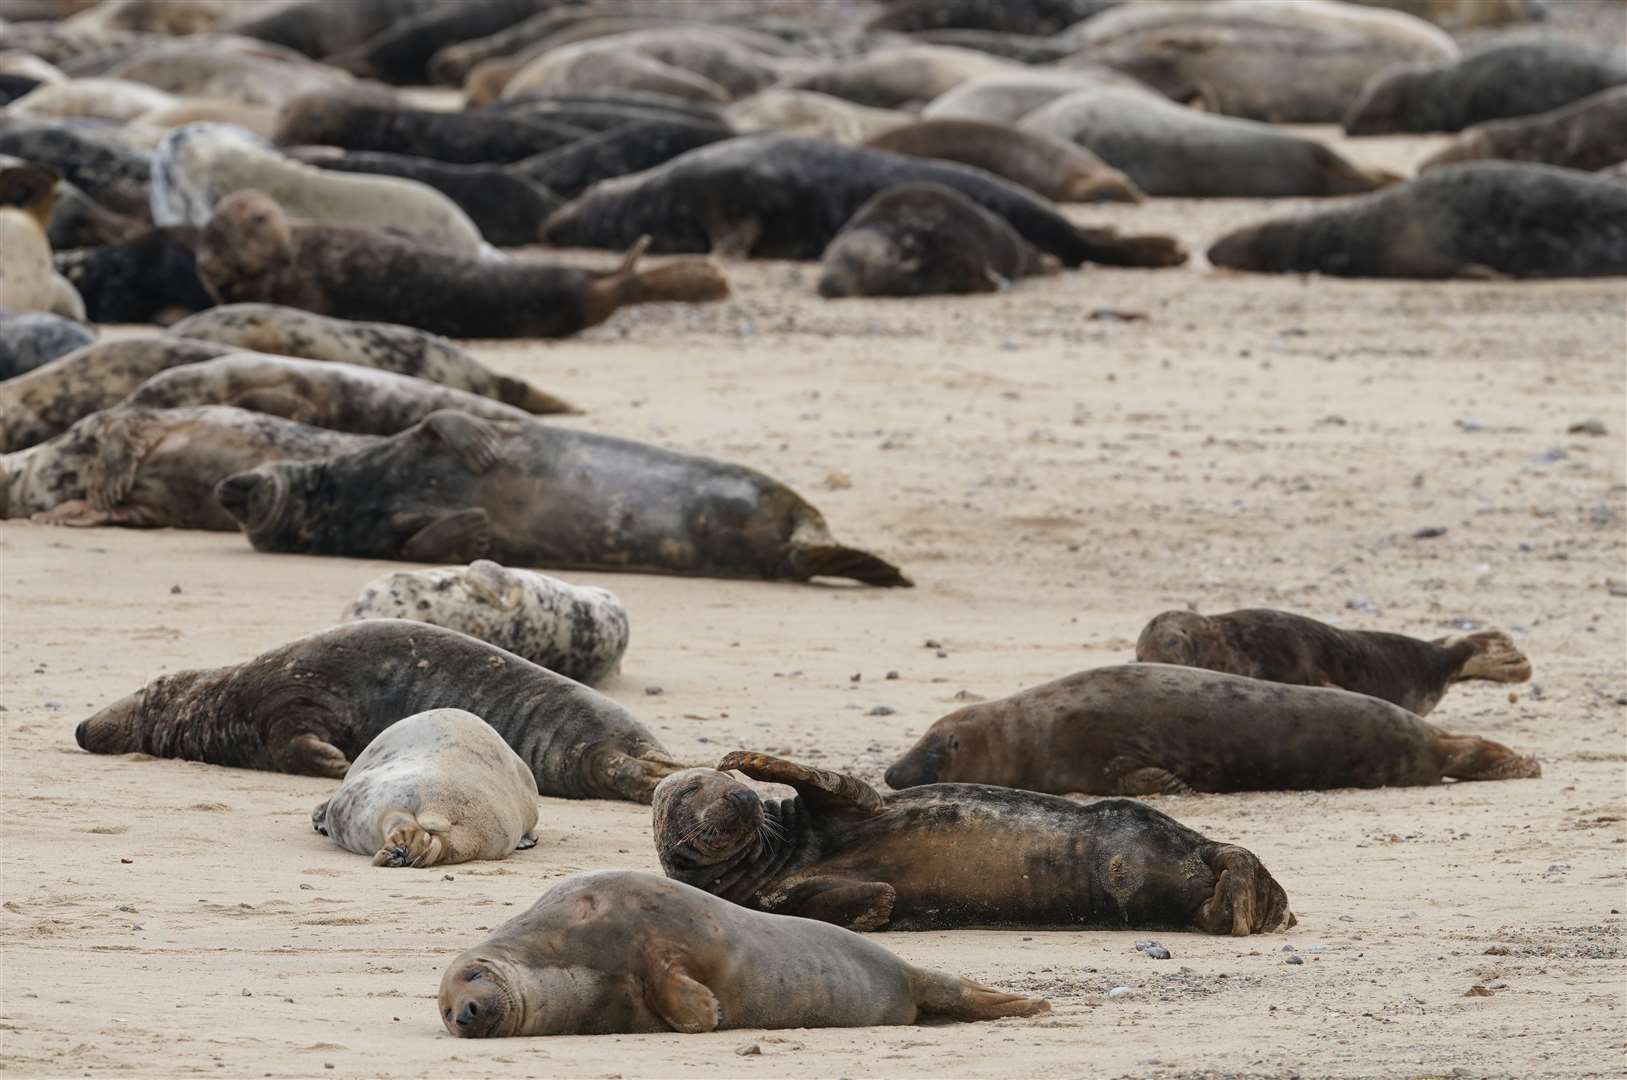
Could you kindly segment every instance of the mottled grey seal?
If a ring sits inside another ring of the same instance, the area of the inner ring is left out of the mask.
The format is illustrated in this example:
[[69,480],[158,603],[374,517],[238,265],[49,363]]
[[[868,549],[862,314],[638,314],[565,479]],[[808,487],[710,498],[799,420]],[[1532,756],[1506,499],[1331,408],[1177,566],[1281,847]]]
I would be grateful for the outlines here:
[[1318,273],[1350,277],[1438,278],[1497,276],[1533,278],[1627,275],[1627,190],[1592,174],[1549,166],[1496,162],[1471,162],[1432,169],[1406,184],[1323,210],[1246,227],[1224,236],[1209,249],[1208,260],[1216,266],[1257,272]]
[[372,856],[374,866],[419,868],[477,860],[500,860],[516,849],[527,849],[537,844],[538,790],[531,769],[484,719],[460,709],[439,707],[398,720],[373,739],[350,766],[337,792],[312,811],[313,828],[350,852]]
[[510,163],[565,146],[588,134],[585,130],[538,117],[509,115],[502,112],[471,111],[453,113],[414,109],[365,96],[327,93],[295,97],[282,106],[272,141],[280,145],[321,145],[424,157],[455,164]]
[[647,245],[636,240],[617,269],[595,272],[533,259],[492,260],[457,256],[377,230],[336,224],[292,222],[271,200],[255,191],[240,191],[221,201],[198,241],[197,266],[200,279],[219,303],[272,302],[341,318],[392,322],[460,338],[548,338],[568,336],[605,321],[621,307],[654,302],[702,303],[724,299],[730,290],[722,273],[708,260],[679,260],[643,271],[636,266]]
[[141,82],[181,96],[229,100],[248,105],[278,107],[301,94],[342,93],[351,90],[354,81],[342,71],[293,56],[275,56],[269,47],[233,48],[214,40],[192,39],[149,49],[143,49],[107,68],[107,76]]
[[647,873],[613,870],[579,875],[553,886],[527,911],[502,925],[486,940],[454,959],[442,976],[438,1004],[447,1030],[460,1038],[665,1032],[697,1033],[736,1028],[764,1029],[906,1025],[929,1019],[973,1021],[1048,1012],[1048,1002],[993,990],[962,978],[910,965],[861,935],[822,922],[749,911],[687,885]]
[[342,778],[357,755],[382,732],[403,717],[435,708],[457,707],[475,713],[492,726],[532,769],[540,794],[564,798],[606,798],[648,803],[658,781],[681,767],[625,708],[587,687],[464,634],[417,622],[371,619],[345,624],[304,637],[237,665],[163,675],[81,723],[76,730],[77,744],[94,754],[139,753],[255,769]]
[[[687,119],[655,119],[631,123],[578,140],[569,145],[513,163],[509,168],[513,173],[541,185],[565,199],[573,198],[600,180],[628,175],[661,165],[690,150],[730,138],[735,133],[725,124]],[[540,234],[540,226],[533,229],[527,242],[535,242]]]
[[396,618],[425,622],[470,634],[564,676],[592,685],[616,671],[629,643],[628,613],[619,599],[607,589],[575,585],[534,571],[508,568],[481,558],[464,567],[393,572],[368,583],[343,615],[343,619]]
[[0,154],[16,157],[40,167],[50,169],[113,212],[147,218],[149,213],[150,155],[93,135],[95,129],[59,122],[26,121],[0,116]]
[[48,234],[58,177],[50,171],[30,165],[0,168],[0,289],[0,308],[16,311],[48,312],[83,321],[86,317],[85,306],[78,292],[55,268]]
[[929,119],[891,129],[864,141],[867,147],[920,157],[959,162],[991,172],[1057,202],[1141,202],[1143,196],[1132,180],[1077,143],[1039,132],[971,120]]
[[0,311],[0,380],[10,379],[39,367],[60,356],[89,344],[97,338],[94,330],[73,319],[45,312],[20,312]]
[[792,88],[819,92],[870,107],[915,111],[972,77],[1021,68],[1014,64],[976,51],[939,46],[915,45],[879,49],[861,58],[836,63],[790,80],[786,85]]
[[1627,159],[1627,86],[1621,86],[1582,98],[1572,104],[1546,112],[1482,123],[1468,128],[1421,163],[1420,171],[1456,162],[1487,159],[1524,161],[1594,171]]
[[1453,683],[1472,679],[1514,684],[1531,679],[1531,663],[1504,632],[1492,631],[1453,634],[1430,642],[1394,633],[1344,630],[1306,617],[1269,609],[1245,609],[1208,617],[1189,611],[1168,611],[1153,618],[1140,633],[1136,647],[1137,661],[1190,666],[1294,685],[1334,687],[1390,701],[1420,716],[1429,714]]
[[486,37],[554,5],[555,0],[463,0],[459,3],[437,5],[418,13],[392,19],[389,26],[349,50],[329,57],[328,61],[354,73],[399,85],[421,85],[428,80],[427,62],[439,49],[458,42]]
[[890,30],[911,33],[942,29],[965,29],[1042,36],[1055,34],[1118,5],[1124,0],[892,0],[885,11],[868,24],[872,30]]
[[[768,755],[735,751],[712,769],[688,769],[663,779],[653,798],[656,849],[667,875],[752,909],[819,919],[855,930],[930,930],[975,927],[1081,926],[1167,928],[1244,936],[1295,924],[1285,892],[1254,855],[1241,847],[1214,842],[1142,803],[1115,798],[1084,805],[1051,795],[975,784],[934,784],[887,795],[852,776],[804,766]],[[768,802],[726,773],[733,768],[758,781],[791,785],[796,796]]]
[[195,252],[199,230],[188,225],[149,228],[130,238],[93,247],[55,252],[55,267],[79,291],[90,319],[100,323],[170,323],[214,304],[197,274]]
[[313,59],[318,59],[351,49],[400,23],[437,7],[441,0],[345,0],[341,4],[329,0],[299,0],[273,10],[234,19],[224,27],[233,33],[289,48]]
[[511,565],[603,569],[705,576],[805,580],[818,576],[845,577],[884,587],[911,584],[897,567],[873,554],[835,542],[819,512],[788,487],[749,468],[605,436],[534,422],[487,422],[456,412],[440,412],[380,445],[377,451],[338,456],[318,465],[270,465],[224,480],[218,495],[258,550],[441,562],[488,558]]
[[1460,780],[1495,780],[1541,776],[1541,764],[1489,739],[1447,732],[1390,702],[1338,689],[1286,685],[1183,666],[1140,663],[1088,670],[1002,699],[965,707],[938,720],[885,774],[895,789],[942,782],[986,783],[1044,792],[1113,795],[1436,785],[1445,777]]

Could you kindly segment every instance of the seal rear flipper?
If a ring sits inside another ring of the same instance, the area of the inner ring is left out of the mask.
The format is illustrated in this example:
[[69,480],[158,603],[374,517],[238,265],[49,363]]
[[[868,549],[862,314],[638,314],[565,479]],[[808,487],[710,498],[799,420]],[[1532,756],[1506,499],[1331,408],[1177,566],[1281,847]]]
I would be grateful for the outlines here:
[[490,518],[484,509],[471,508],[443,515],[421,528],[405,541],[401,549],[402,560],[435,563],[461,563],[484,557],[488,552],[491,540]]
[[88,503],[97,510],[111,512],[126,500],[132,490],[139,467],[161,439],[142,432],[142,421],[150,414],[143,412],[126,412],[102,413],[103,418],[97,431],[96,454],[87,465],[84,478]]
[[581,301],[581,328],[600,324],[621,307],[656,302],[702,303],[725,299],[731,294],[727,279],[717,266],[707,259],[680,259],[656,268],[642,271],[635,270],[636,263],[650,243],[650,237],[644,236],[630,249],[617,270],[589,281],[584,288]]
[[1084,252],[1084,260],[1104,265],[1159,268],[1184,264],[1188,259],[1188,253],[1176,238],[1162,235],[1144,235],[1122,236],[1113,228],[1081,228],[1076,230]]
[[500,459],[500,437],[498,431],[486,421],[455,410],[439,410],[426,417],[417,430],[426,439],[440,442],[458,457],[470,472],[478,476],[493,467]]
[[403,815],[386,835],[383,844],[372,860],[373,866],[422,868],[455,861],[449,840],[444,834],[450,829],[450,822],[443,818],[433,820],[427,816],[422,819],[416,819]]
[[654,748],[645,748],[636,754],[612,748],[586,758],[583,773],[590,789],[599,793],[599,797],[616,798],[648,805],[652,803],[655,787],[667,776],[691,767]]
[[263,388],[246,392],[231,399],[228,404],[250,411],[277,416],[305,424],[319,425],[322,413],[313,402],[292,392],[270,388]]
[[1030,1016],[1050,1011],[1048,1000],[994,990],[971,980],[932,970],[908,966],[908,974],[921,1017],[939,1017],[967,1021],[989,1020],[1014,1016]]
[[1198,927],[1208,933],[1241,936],[1294,926],[1297,921],[1289,910],[1286,893],[1252,853],[1240,847],[1224,844],[1206,844],[1198,852],[1198,856],[1217,876],[1212,894],[1200,907],[1194,920]]
[[736,770],[753,779],[792,786],[808,805],[822,812],[845,812],[871,816],[883,810],[884,798],[872,786],[855,777],[805,766],[770,755],[741,751],[736,751],[725,756],[715,767],[720,771]]
[[1466,647],[1474,650],[1463,662],[1452,681],[1484,680],[1502,683],[1518,683],[1528,681],[1532,675],[1532,664],[1506,633],[1499,631],[1481,631],[1462,635],[1453,635],[1439,639],[1433,643],[1446,650]]
[[329,836],[327,825],[327,813],[331,800],[325,800],[312,811],[311,819],[314,831],[323,836]]
[[279,770],[298,775],[319,776],[342,780],[348,770],[350,763],[341,750],[314,734],[308,733],[293,737],[279,753],[274,751],[274,760]]
[[539,839],[534,833],[527,833],[518,841],[514,850],[518,851],[525,850],[529,850],[537,846]]
[[522,380],[506,376],[499,376],[497,380],[497,399],[531,414],[581,414],[581,410],[570,403],[537,388]]
[[722,1021],[721,1008],[715,995],[683,969],[681,957],[652,947],[645,959],[647,967],[643,981],[644,1000],[648,1008],[676,1031],[688,1034],[709,1032],[717,1029]]
[[896,566],[871,553],[836,543],[810,543],[794,540],[788,543],[787,557],[792,578],[806,580],[816,577],[848,578],[865,584],[882,587],[913,587],[914,582]]
[[1494,741],[1470,735],[1460,735],[1443,732],[1438,737],[1439,747],[1443,754],[1442,772],[1444,776],[1461,781],[1536,778],[1542,776],[1542,767],[1535,757],[1519,755],[1511,749]]
[[[1117,777],[1115,793],[1125,796],[1133,796],[1159,794],[1193,794],[1195,790],[1179,777],[1167,769],[1150,766],[1125,768]],[[1107,765],[1107,770],[1111,773],[1119,759],[1115,759]]]
[[69,500],[51,509],[33,514],[30,519],[36,523],[72,527],[94,527],[106,525],[122,525],[138,527],[148,527],[154,524],[143,512],[126,508],[117,508],[106,510],[95,509],[84,500]]
[[863,882],[835,876],[815,876],[798,882],[772,903],[764,902],[764,910],[831,923],[858,932],[880,930],[891,921],[896,898],[896,890],[885,882]]

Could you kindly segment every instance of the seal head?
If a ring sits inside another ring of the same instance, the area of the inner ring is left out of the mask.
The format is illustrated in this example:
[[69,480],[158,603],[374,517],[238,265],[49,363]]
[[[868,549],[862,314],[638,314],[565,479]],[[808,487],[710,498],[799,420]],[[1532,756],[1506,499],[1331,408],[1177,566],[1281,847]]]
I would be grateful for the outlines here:
[[686,879],[698,872],[724,871],[741,862],[751,863],[761,850],[778,837],[759,796],[751,788],[716,768],[691,768],[670,775],[657,786],[654,796],[654,834],[657,839],[659,857],[668,874]]

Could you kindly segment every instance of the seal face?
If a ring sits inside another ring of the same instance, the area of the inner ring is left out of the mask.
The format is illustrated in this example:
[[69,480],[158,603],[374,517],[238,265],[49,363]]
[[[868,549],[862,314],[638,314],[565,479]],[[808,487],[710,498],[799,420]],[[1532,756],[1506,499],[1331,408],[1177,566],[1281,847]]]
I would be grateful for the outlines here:
[[422,867],[468,861],[502,859],[513,850],[534,847],[538,791],[533,773],[492,727],[473,714],[457,709],[434,709],[399,720],[388,727],[354,760],[337,792],[312,812],[313,828],[347,850],[373,857],[374,866]]
[[966,979],[909,965],[865,937],[825,923],[749,911],[677,881],[628,870],[577,875],[553,886],[531,908],[452,961],[440,980],[439,1009],[447,1030],[459,1038],[661,1032],[701,1033],[720,1029],[904,1025],[931,1018],[971,1021],[1048,1012],[1048,1002],[993,990]]
[[[656,790],[654,810],[656,848],[668,875],[751,908],[820,919],[856,930],[1039,926],[1168,927],[1242,936],[1294,925],[1285,893],[1252,853],[1233,845],[1214,843],[1146,805],[1116,798],[1083,805],[1045,794],[972,784],[935,784],[885,796],[854,777],[810,768],[763,754],[737,752],[724,757],[716,770],[691,769],[671,775]],[[791,785],[797,797],[767,802],[727,774],[731,768],[757,780]]]

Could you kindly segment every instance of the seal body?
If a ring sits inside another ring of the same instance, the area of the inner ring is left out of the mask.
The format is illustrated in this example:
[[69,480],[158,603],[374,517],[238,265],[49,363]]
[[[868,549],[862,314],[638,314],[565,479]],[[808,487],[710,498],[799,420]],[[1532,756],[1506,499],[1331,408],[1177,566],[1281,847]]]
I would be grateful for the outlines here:
[[0,310],[48,312],[82,321],[86,318],[83,301],[70,283],[55,271],[48,231],[55,201],[56,175],[34,165],[0,168],[0,252]]
[[198,276],[195,251],[199,230],[186,224],[146,230],[128,240],[56,253],[54,263],[61,274],[80,292],[91,320],[98,322],[170,322],[210,306],[213,302]]
[[462,708],[485,719],[530,767],[542,795],[566,798],[607,798],[649,803],[656,782],[680,766],[667,755],[651,733],[621,706],[587,687],[464,634],[416,622],[370,619],[346,624],[308,636],[237,665],[163,675],[78,725],[75,737],[82,748],[95,753],[139,753],[248,768],[342,778],[357,755],[400,718],[436,708]]
[[926,120],[890,130],[867,140],[866,146],[915,156],[955,161],[994,173],[1056,202],[1141,201],[1142,195],[1128,177],[1076,143],[1040,133],[976,121],[960,120]]
[[622,570],[691,575],[803,580],[816,576],[847,577],[875,585],[909,585],[898,568],[872,554],[834,542],[820,513],[785,485],[748,468],[605,436],[533,422],[489,422],[455,412],[439,412],[368,453],[339,456],[318,465],[270,465],[226,480],[218,495],[258,550],[448,563],[485,558],[512,565]]
[[[1116,798],[1084,805],[1050,795],[972,784],[933,784],[886,796],[854,777],[815,769],[765,755],[739,752],[724,757],[716,770],[694,768],[669,776],[657,789],[654,802],[655,841],[668,875],[754,909],[821,919],[857,930],[1040,926],[1162,927],[1242,936],[1293,925],[1286,894],[1254,856],[1240,847],[1212,842],[1145,804]],[[731,768],[757,780],[791,785],[795,798],[767,801],[727,774]]]
[[552,6],[551,0],[465,0],[459,4],[437,5],[419,13],[395,16],[386,28],[330,61],[357,74],[395,84],[418,85],[427,81],[427,63],[437,50],[461,41],[486,37]]
[[1351,277],[1429,278],[1506,276],[1534,278],[1627,275],[1627,189],[1591,174],[1546,166],[1497,162],[1471,162],[1432,169],[1413,181],[1332,208],[1246,227],[1220,238],[1207,253],[1212,264],[1233,269],[1285,273],[1321,273]]
[[885,775],[895,789],[940,782],[986,783],[1043,792],[1124,795],[1196,791],[1295,790],[1440,784],[1442,778],[1491,780],[1540,776],[1540,764],[1488,739],[1448,733],[1389,702],[1342,690],[1286,685],[1193,668],[1158,664],[1133,664],[1086,671],[1003,699],[967,707],[940,719]]
[[1048,1002],[992,990],[965,979],[908,965],[867,938],[825,923],[746,910],[687,885],[652,874],[617,870],[578,875],[551,887],[536,904],[450,963],[441,980],[439,1006],[448,1032],[461,1037],[714,1031],[719,1029],[904,1025],[931,1018],[969,1020],[1031,1015],[1049,1010]]
[[95,332],[79,321],[51,313],[27,312],[23,313],[0,313],[0,380],[9,379],[41,366],[57,357],[89,344],[95,340]]
[[395,572],[369,582],[344,613],[343,619],[396,618],[425,622],[463,632],[507,650],[548,669],[589,685],[617,671],[630,639],[627,611],[619,599],[607,589],[574,585],[533,571],[507,568],[489,560],[476,560],[465,567]]
[[1169,611],[1154,617],[1140,633],[1135,652],[1137,661],[1182,665],[1301,686],[1329,686],[1386,700],[1421,716],[1430,713],[1453,683],[1474,679],[1505,683],[1526,682],[1531,676],[1531,664],[1506,634],[1496,631],[1457,634],[1431,641],[1390,633],[1343,630],[1304,616],[1267,609],[1247,609],[1211,616],[1184,611]]
[[791,88],[818,92],[870,107],[915,111],[970,78],[1010,69],[1016,65],[974,50],[922,45],[883,48],[854,60],[843,61],[794,79],[788,84]]
[[1024,117],[1056,99],[1084,90],[1111,88],[1152,91],[1137,79],[1109,68],[1095,65],[1077,65],[1067,68],[1016,68],[970,79],[928,104],[921,112],[923,120],[965,120],[1005,126],[1013,126]]
[[348,0],[337,4],[324,0],[299,0],[263,13],[252,13],[247,17],[234,20],[229,27],[233,33],[289,48],[315,60],[357,47],[402,20],[412,18],[435,7],[439,0]]
[[0,154],[17,157],[43,168],[49,169],[113,212],[148,217],[150,172],[149,154],[106,139],[97,138],[86,128],[61,122],[0,119]]
[[895,0],[886,11],[868,24],[870,29],[917,33],[936,30],[976,30],[1039,36],[1053,35],[1115,6],[1122,0]]
[[455,164],[509,163],[565,146],[588,133],[580,129],[542,119],[483,112],[446,113],[402,107],[389,102],[353,94],[315,94],[292,99],[282,107],[273,139],[279,146],[322,145],[353,151],[373,151],[422,157]]
[[1527,116],[1490,121],[1465,129],[1457,138],[1425,160],[1419,168],[1425,170],[1456,162],[1489,159],[1524,161],[1594,171],[1627,159],[1627,85],[1596,93],[1561,108]]
[[[600,180],[632,174],[666,163],[684,152],[730,138],[733,133],[727,126],[684,118],[642,120],[587,137],[571,144],[518,161],[510,167],[514,173],[540,185],[563,198],[573,198]],[[528,242],[536,241],[540,233],[534,229]]]
[[529,767],[490,725],[479,717],[459,709],[441,708],[420,713],[392,723],[357,756],[336,793],[312,812],[313,828],[347,850],[372,857],[374,865],[423,867],[477,860],[500,860],[517,848],[534,847],[538,814],[536,781]]

